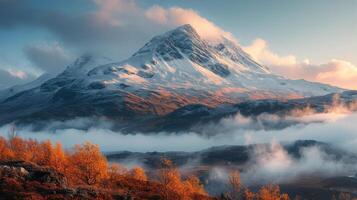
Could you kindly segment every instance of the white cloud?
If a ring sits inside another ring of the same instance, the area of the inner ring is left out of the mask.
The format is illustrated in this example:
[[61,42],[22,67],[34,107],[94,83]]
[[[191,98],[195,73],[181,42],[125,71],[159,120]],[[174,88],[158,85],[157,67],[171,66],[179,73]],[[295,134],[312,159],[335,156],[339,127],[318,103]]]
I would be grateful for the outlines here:
[[335,176],[347,176],[352,174],[356,171],[355,161],[336,160],[336,158],[327,154],[324,150],[317,146],[307,147],[300,149],[301,158],[296,158],[291,155],[278,143],[273,141],[269,147],[259,145],[255,147],[254,151],[250,157],[250,159],[247,170],[241,174],[243,181],[247,184],[257,184],[280,183],[288,183],[304,176],[308,177],[312,175],[319,175],[324,177]]
[[357,89],[357,66],[347,61],[336,59],[332,59],[326,63],[320,64],[316,64],[312,63],[307,59],[300,61],[293,55],[288,55],[282,56],[272,51],[269,47],[268,43],[264,40],[259,38],[259,39],[254,40],[252,44],[243,48],[243,49],[259,62],[263,64],[268,66],[272,72],[285,76],[289,78],[298,79],[305,79],[311,81],[324,83],[344,88],[351,89]]
[[[187,9],[179,7],[173,7],[165,8],[155,5],[147,9],[139,7],[134,1],[122,0],[95,0],[95,2],[99,7],[98,11],[95,12],[96,19],[103,23],[106,23],[113,26],[117,26],[117,28],[131,28],[143,31],[147,31],[148,26],[152,29],[167,29],[186,24],[191,24],[196,30],[201,37],[211,42],[216,42],[221,40],[222,36],[226,37],[232,40],[235,40],[231,33],[223,30],[207,19],[199,15],[197,11],[191,9]],[[144,26],[140,27],[138,26],[145,24]],[[135,27],[137,22],[137,27]]]
[[266,41],[260,38],[254,40],[252,44],[243,48],[243,49],[255,59],[264,64],[269,66],[273,65],[284,66],[289,65],[287,66],[293,65],[297,63],[297,61],[296,57],[292,55],[282,56],[279,55],[271,51]]
[[153,6],[146,11],[146,17],[151,20],[157,23],[165,25],[177,26],[181,25],[188,24],[192,25],[201,37],[208,41],[213,42],[219,42],[223,36],[231,40],[235,41],[234,36],[229,32],[225,31],[207,19],[199,15],[197,11],[190,9],[186,9],[178,7],[173,7],[165,9],[159,6]]

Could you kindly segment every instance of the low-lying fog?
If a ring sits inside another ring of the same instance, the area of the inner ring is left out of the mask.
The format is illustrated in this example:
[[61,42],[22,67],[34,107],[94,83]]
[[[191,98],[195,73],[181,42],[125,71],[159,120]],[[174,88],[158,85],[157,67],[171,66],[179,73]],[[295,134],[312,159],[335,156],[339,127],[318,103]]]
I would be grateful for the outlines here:
[[[316,174],[321,174],[326,176],[353,175],[357,172],[357,166],[355,161],[341,159],[337,160],[331,157],[317,147],[309,147],[302,150],[300,159],[294,158],[285,151],[279,143],[300,140],[315,140],[328,143],[353,153],[357,153],[357,113],[343,112],[331,112],[319,114],[313,113],[303,115],[280,117],[273,115],[261,115],[254,119],[246,118],[239,115],[221,120],[220,123],[197,127],[208,134],[197,134],[193,132],[172,133],[132,134],[122,134],[118,132],[113,132],[107,128],[108,124],[85,131],[77,129],[67,129],[52,131],[53,124],[49,124],[49,131],[32,132],[30,128],[16,128],[16,134],[25,138],[34,138],[40,140],[50,139],[55,142],[60,141],[66,149],[76,144],[88,141],[99,144],[103,152],[121,151],[125,150],[141,152],[154,151],[197,151],[214,146],[227,145],[243,145],[259,143],[270,143],[270,149],[261,149],[257,148],[249,160],[247,170],[243,171],[241,176],[245,184],[260,184],[269,182],[280,183],[292,181],[303,175]],[[224,180],[228,173],[222,168],[211,169],[212,176]],[[6,136],[11,133],[14,128],[10,125],[0,127],[0,135]],[[90,119],[78,119],[70,122],[73,127],[79,127]]]
[[[152,151],[198,151],[209,147],[223,145],[243,145],[257,143],[269,143],[272,141],[290,141],[302,139],[304,140],[309,139],[330,143],[343,148],[349,151],[357,152],[357,113],[325,113],[321,114],[310,114],[303,117],[278,117],[274,115],[262,115],[254,120],[238,115],[234,117],[221,120],[221,122],[215,125],[211,124],[199,128],[210,134],[197,134],[193,132],[171,133],[162,132],[158,133],[144,134],[139,133],[131,134],[122,134],[119,132],[114,132],[106,128],[97,127],[91,128],[87,131],[76,129],[65,129],[53,131],[52,128],[46,131],[34,132],[29,128],[16,128],[16,134],[25,138],[34,138],[40,140],[50,139],[55,142],[60,140],[65,148],[69,148],[76,144],[88,141],[99,144],[103,152],[116,151],[122,151],[122,150],[143,152]],[[0,127],[0,135],[7,137],[13,128],[12,125]],[[70,122],[74,126],[83,123],[86,119],[79,119]],[[287,128],[271,128],[271,126],[275,127],[279,124],[288,124]]]

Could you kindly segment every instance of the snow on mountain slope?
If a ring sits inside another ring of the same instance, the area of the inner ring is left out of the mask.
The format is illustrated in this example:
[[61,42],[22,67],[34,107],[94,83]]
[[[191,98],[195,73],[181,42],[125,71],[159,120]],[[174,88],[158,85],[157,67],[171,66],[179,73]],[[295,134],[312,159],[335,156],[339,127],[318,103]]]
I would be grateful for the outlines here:
[[168,87],[174,90],[179,89],[185,89],[207,90],[216,93],[234,92],[239,94],[244,93],[257,95],[266,93],[268,97],[285,97],[289,96],[302,97],[322,95],[329,93],[342,91],[340,89],[323,84],[313,83],[301,80],[291,80],[270,73],[267,67],[262,66],[256,62],[237,45],[225,38],[222,43],[213,46],[202,40],[193,28],[189,25],[185,25],[161,35],[155,37],[131,57],[124,61],[98,67],[87,73],[91,80],[104,83],[106,87],[114,89],[119,85],[125,84],[135,88],[144,88],[154,90],[160,87]]
[[54,75],[46,73],[36,79],[32,81],[29,83],[18,85],[16,85],[14,86],[0,91],[0,102],[11,96],[12,96],[23,91],[31,89],[39,86],[46,81],[54,77]]
[[73,64],[67,67],[65,71],[61,74],[57,76],[52,74],[46,73],[45,73],[29,83],[20,85],[17,85],[4,90],[0,90],[0,102],[14,95],[40,86],[49,80],[53,79],[57,80],[61,77],[65,77],[65,79],[70,78],[68,77],[73,77],[77,78],[81,76],[85,76],[86,73],[93,68],[99,65],[104,64],[111,62],[112,62],[109,58],[101,57],[96,57],[93,60],[94,56],[88,54],[82,56],[76,60]]
[[131,119],[136,117],[164,115],[184,106],[192,104],[200,104],[210,107],[215,107],[222,104],[232,104],[252,99],[259,99],[276,98],[281,99],[316,96],[332,93],[342,92],[342,89],[323,84],[309,82],[302,80],[291,80],[273,74],[264,66],[257,63],[236,44],[224,38],[222,43],[213,45],[203,40],[190,25],[185,25],[155,37],[146,44],[128,59],[120,62],[113,62],[108,59],[85,55],[76,60],[74,64],[69,66],[59,75],[29,89],[23,90],[4,99],[0,104],[0,113],[8,113],[0,116],[0,124],[24,120],[44,120],[57,119],[64,120],[77,117],[97,116],[120,120]]

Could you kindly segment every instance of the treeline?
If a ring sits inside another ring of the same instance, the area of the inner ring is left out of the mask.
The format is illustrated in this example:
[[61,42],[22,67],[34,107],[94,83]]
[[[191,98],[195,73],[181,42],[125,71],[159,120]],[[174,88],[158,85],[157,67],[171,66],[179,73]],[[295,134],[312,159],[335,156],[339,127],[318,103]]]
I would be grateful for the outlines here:
[[85,186],[104,189],[111,192],[119,190],[124,183],[133,185],[131,191],[140,188],[145,191],[142,185],[152,183],[158,186],[159,189],[155,190],[157,199],[176,200],[203,199],[251,200],[285,200],[289,199],[288,195],[280,193],[279,187],[271,185],[263,187],[256,193],[250,191],[241,182],[238,171],[232,171],[227,184],[229,188],[228,192],[217,198],[213,198],[209,197],[199,179],[195,176],[182,176],[179,171],[170,160],[162,158],[160,168],[158,169],[148,177],[144,169],[140,167],[136,167],[129,170],[118,164],[110,164],[101,152],[99,146],[88,142],[81,145],[77,145],[71,150],[65,151],[60,143],[54,144],[48,140],[40,142],[32,139],[25,139],[15,136],[8,139],[0,137],[0,161],[21,160],[31,162],[41,166],[46,166],[51,167],[65,176],[70,186],[76,187],[81,186]]

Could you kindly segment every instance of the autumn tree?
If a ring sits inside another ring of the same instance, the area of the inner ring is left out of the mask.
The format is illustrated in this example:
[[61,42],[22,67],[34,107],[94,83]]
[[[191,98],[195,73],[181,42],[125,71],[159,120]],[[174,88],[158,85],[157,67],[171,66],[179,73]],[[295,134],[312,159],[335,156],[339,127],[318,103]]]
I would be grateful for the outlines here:
[[54,153],[51,141],[49,140],[45,140],[47,141],[44,141],[38,145],[37,146],[37,151],[35,159],[36,159],[35,162],[40,165],[48,166],[52,166],[51,163],[51,157],[55,156],[53,155]]
[[134,167],[134,168],[130,170],[130,176],[135,179],[143,181],[147,181],[147,176],[144,169],[140,167]]
[[175,168],[171,160],[165,159],[167,158],[162,158],[161,161],[161,166],[159,170],[158,171],[158,176],[159,182],[163,185],[163,189],[161,192],[163,196],[164,199],[169,199],[167,200],[174,199],[181,199],[181,196],[183,196],[184,189],[181,183],[181,179],[180,174],[177,168]]
[[162,191],[163,198],[168,200],[175,199],[185,200],[192,199],[192,196],[197,195],[207,195],[202,185],[200,184],[199,179],[193,176],[190,176],[184,180],[181,179],[181,175],[178,169],[173,165],[172,161],[169,160],[162,157],[161,162],[161,167],[158,171],[158,177],[160,182],[164,187]]
[[78,183],[77,179],[78,180],[83,183],[89,185],[99,185],[102,181],[108,177],[108,164],[106,158],[102,154],[99,149],[98,145],[95,145],[87,142],[82,145],[76,145],[72,153],[69,157],[70,163],[72,166],[72,176],[76,178],[73,181]]
[[269,184],[269,185],[262,187],[259,191],[257,195],[257,199],[260,200],[289,200],[289,196],[286,194],[282,194],[281,195],[279,186]]
[[13,152],[11,151],[8,145],[8,143],[6,139],[0,136],[0,160],[5,160],[13,158],[14,156]]
[[68,168],[69,167],[70,167],[68,163],[68,159],[66,154],[63,150],[62,145],[61,143],[57,142],[55,146],[53,147],[52,152],[50,156],[49,163],[49,165],[53,167],[60,172],[67,174]]
[[122,181],[128,173],[127,169],[119,164],[117,163],[112,163],[114,164],[110,164],[107,171],[107,179],[105,180],[103,185],[104,185],[107,187],[113,188],[117,186],[118,182]]
[[27,161],[31,160],[33,152],[29,151],[28,150],[28,146],[26,142],[27,141],[25,141],[19,137],[18,136],[14,136],[9,139],[9,144],[8,144],[10,149],[13,153],[14,158],[21,160],[27,160]]
[[207,193],[204,188],[204,187],[200,182],[199,178],[198,178],[195,176],[188,176],[183,183],[185,190],[188,194],[188,195],[196,193],[197,194],[203,195],[207,195]]

